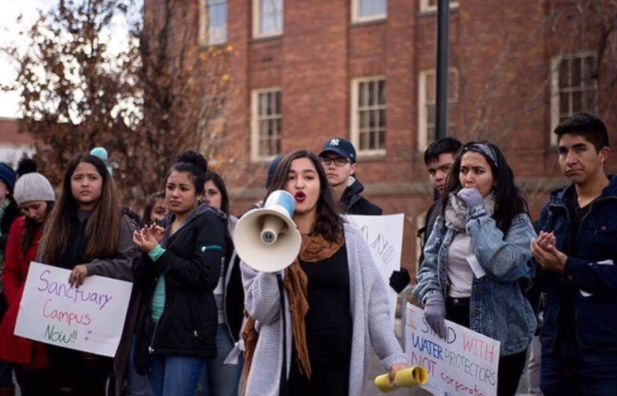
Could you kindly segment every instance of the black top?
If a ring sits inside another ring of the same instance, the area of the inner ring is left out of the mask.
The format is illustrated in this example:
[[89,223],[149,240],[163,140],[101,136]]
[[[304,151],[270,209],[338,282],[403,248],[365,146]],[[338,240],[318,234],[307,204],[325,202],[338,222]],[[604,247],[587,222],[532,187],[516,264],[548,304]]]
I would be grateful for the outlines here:
[[[571,285],[564,286],[564,293],[558,317],[559,328],[562,329],[561,335],[569,341],[576,342],[575,298],[578,289]],[[591,203],[582,208],[578,204],[578,195],[575,190],[568,205],[568,210],[570,218],[570,245],[569,252],[564,252],[568,255],[577,258],[576,243],[581,222],[590,211]]]
[[308,277],[308,296],[309,310],[305,318],[306,333],[308,350],[312,373],[310,381],[299,374],[294,347],[294,356],[292,360],[292,370],[289,383],[290,395],[343,395],[348,394],[349,373],[352,342],[352,322],[350,298],[350,282],[346,248],[344,244],[331,258],[315,263],[300,262],[301,267]]

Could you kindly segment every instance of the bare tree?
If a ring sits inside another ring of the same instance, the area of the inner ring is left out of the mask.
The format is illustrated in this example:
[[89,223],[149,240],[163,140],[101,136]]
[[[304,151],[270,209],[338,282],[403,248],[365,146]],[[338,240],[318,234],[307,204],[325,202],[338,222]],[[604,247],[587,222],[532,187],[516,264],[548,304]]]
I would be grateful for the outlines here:
[[40,13],[39,18],[25,33],[30,43],[25,52],[17,47],[5,49],[18,63],[18,76],[15,85],[7,88],[20,90],[22,116],[20,129],[34,135],[40,167],[57,184],[68,161],[76,155],[86,153],[95,146],[105,146],[110,153],[115,170],[115,178],[128,202],[143,200],[149,194],[161,189],[165,172],[180,151],[190,149],[202,152],[211,160],[221,155],[224,142],[226,96],[231,82],[228,67],[235,50],[230,46],[200,47],[198,43],[198,24],[193,3],[176,0],[156,0],[156,13],[150,8],[141,9],[131,0],[59,0],[49,11]]

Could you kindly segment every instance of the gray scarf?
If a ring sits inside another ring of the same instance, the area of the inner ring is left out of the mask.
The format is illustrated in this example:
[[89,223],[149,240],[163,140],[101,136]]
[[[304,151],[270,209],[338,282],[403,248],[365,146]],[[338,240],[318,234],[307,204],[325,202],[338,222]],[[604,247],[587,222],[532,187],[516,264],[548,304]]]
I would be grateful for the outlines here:
[[[469,211],[466,205],[455,193],[450,193],[445,211],[445,221],[446,227],[453,229],[456,232],[461,232],[466,233],[466,224],[468,219]],[[492,215],[494,213],[495,205],[495,199],[494,192],[492,192],[484,198],[484,207],[487,212]]]

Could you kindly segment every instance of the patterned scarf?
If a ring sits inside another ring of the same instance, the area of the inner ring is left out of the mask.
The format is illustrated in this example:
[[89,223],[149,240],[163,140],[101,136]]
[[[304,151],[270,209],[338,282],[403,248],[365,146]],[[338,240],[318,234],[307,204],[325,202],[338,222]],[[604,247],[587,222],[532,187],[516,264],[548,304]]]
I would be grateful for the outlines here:
[[[299,261],[308,262],[317,262],[325,260],[331,257],[340,249],[344,242],[342,231],[334,242],[327,241],[320,235],[303,235],[301,248],[298,257],[290,266],[285,269],[284,285],[290,304],[294,344],[297,354],[297,359],[300,372],[310,378],[311,370],[306,339],[305,316],[309,309],[307,294],[307,288],[308,280],[300,265]],[[244,369],[245,385],[244,393],[246,389],[247,380],[259,335],[255,328],[256,321],[245,312],[247,319],[242,334],[245,344],[245,365]]]
[[[466,205],[455,193],[450,193],[445,211],[445,221],[446,227],[452,229],[457,232],[461,232],[466,233],[466,226],[469,214],[469,210]],[[492,215],[494,213],[495,205],[495,199],[494,192],[492,192],[484,198],[484,207],[488,213]]]

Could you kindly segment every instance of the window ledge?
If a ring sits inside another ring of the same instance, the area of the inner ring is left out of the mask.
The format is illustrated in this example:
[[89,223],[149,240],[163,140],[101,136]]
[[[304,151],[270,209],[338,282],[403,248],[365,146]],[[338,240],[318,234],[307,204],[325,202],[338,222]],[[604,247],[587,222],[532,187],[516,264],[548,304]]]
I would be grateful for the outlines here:
[[199,44],[198,46],[200,50],[205,50],[209,48],[222,48],[228,45],[228,41],[223,42],[214,44],[210,44],[206,42],[199,42]]
[[350,24],[350,28],[354,28],[367,26],[385,24],[387,21],[387,16],[382,16],[384,17],[380,17],[371,19],[352,21]]
[[362,153],[364,152],[359,152],[358,155],[358,161],[356,161],[360,163],[371,162],[382,162],[386,160],[386,150],[382,150],[380,151],[368,152]]
[[266,157],[252,158],[251,160],[251,164],[258,165],[264,165],[262,164],[269,165],[276,157],[277,156],[272,156],[270,157]]
[[[417,18],[426,18],[433,17],[437,16],[437,9],[431,9],[429,10],[421,10],[416,13]],[[458,13],[459,9],[459,4],[450,7],[450,14],[453,14]]]
[[252,44],[254,43],[258,43],[274,41],[278,41],[282,39],[283,35],[284,34],[276,34],[278,35],[265,36],[255,37],[251,38],[249,42]]

